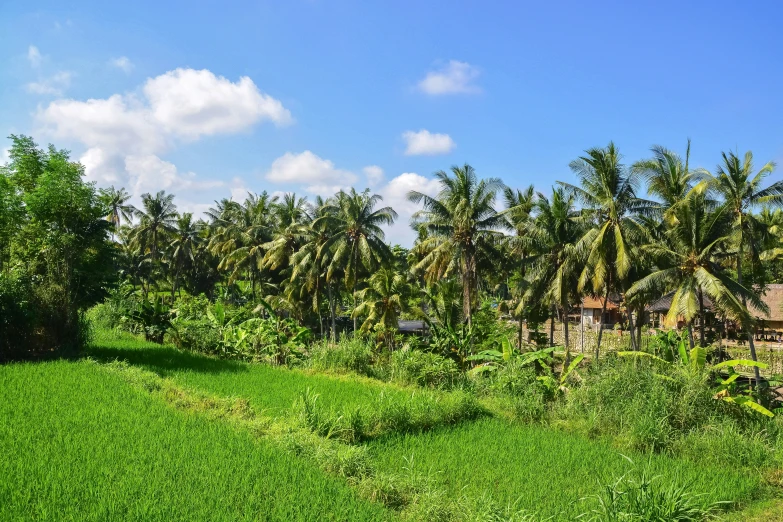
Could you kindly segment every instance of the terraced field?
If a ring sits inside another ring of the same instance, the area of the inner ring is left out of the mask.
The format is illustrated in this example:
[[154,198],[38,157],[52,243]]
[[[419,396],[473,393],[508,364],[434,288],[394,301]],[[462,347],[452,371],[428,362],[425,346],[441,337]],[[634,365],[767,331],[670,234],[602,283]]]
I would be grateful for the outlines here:
[[[519,425],[490,415],[458,394],[404,388],[356,377],[338,377],[221,360],[128,339],[99,342],[89,352],[96,361],[0,365],[0,451],[6,457],[0,461],[0,520],[391,520],[400,518],[476,520],[485,516],[534,514],[534,519],[571,520],[591,508],[592,498],[608,482],[636,467],[670,483],[685,484],[707,504],[717,500],[742,503],[765,494],[759,475],[701,465],[665,456],[628,455],[634,464],[608,444],[540,426]],[[150,371],[183,392],[245,399],[262,427],[278,419],[284,427],[283,436],[270,437],[247,423],[233,423],[167,404],[167,398],[123,378],[108,361],[126,360],[130,367]],[[318,393],[322,417],[334,423],[356,411],[368,436],[344,440],[303,423],[295,406],[307,389],[311,398]],[[310,437],[311,451],[286,438],[285,430],[298,430]],[[485,512],[453,506],[492,504]],[[425,498],[430,504],[420,511],[406,509]],[[327,442],[335,453],[323,456],[319,440]],[[351,472],[330,464],[345,457]],[[371,430],[366,427],[370,421],[380,423]]]

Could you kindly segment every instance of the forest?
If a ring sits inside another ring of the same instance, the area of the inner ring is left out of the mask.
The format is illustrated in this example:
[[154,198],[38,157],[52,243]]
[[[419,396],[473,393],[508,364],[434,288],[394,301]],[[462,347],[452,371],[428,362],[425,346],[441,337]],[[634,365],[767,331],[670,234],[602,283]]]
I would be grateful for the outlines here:
[[[575,182],[559,181],[546,193],[510,186],[463,163],[432,174],[440,186],[436,195],[411,191],[407,198],[419,208],[408,224],[417,235],[412,245],[389,245],[384,229],[400,219],[378,194],[352,188],[324,198],[249,192],[244,200],[219,199],[201,216],[179,211],[174,193],[130,194],[125,188],[95,186],[67,150],[40,147],[30,136],[10,136],[9,162],[0,170],[0,410],[13,421],[0,427],[0,450],[16,459],[1,465],[0,515],[11,520],[35,511],[40,519],[100,519],[113,516],[151,520],[317,519],[326,512],[336,520],[711,520],[775,520],[781,513],[783,427],[778,343],[769,340],[770,286],[783,283],[783,181],[771,182],[776,164],[755,162],[752,153],[722,152],[711,169],[690,165],[690,140],[680,153],[656,144],[646,157],[626,162],[615,143],[578,152],[568,166]],[[44,436],[49,428],[67,439],[59,449]],[[220,485],[195,479],[213,472],[226,478]],[[94,493],[117,479],[110,500]],[[162,465],[149,465],[165,450],[175,448]],[[185,493],[175,496],[177,477],[185,478]],[[264,477],[251,484],[240,477],[257,475],[262,464]],[[88,470],[75,463],[94,454]],[[150,487],[169,492],[156,500]]]

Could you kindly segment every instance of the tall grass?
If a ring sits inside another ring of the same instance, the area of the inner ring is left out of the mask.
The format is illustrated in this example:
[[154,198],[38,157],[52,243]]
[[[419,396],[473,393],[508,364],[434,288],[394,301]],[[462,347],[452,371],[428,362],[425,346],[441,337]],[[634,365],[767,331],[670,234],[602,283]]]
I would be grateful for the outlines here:
[[[369,447],[375,467],[381,471],[412,465],[417,472],[430,475],[444,488],[452,502],[466,495],[473,497],[490,496],[497,506],[514,506],[519,511],[534,513],[543,518],[552,516],[557,520],[572,520],[590,507],[582,499],[599,494],[604,484],[614,477],[622,476],[630,469],[628,461],[612,446],[579,435],[560,432],[541,426],[520,426],[498,419],[483,419],[476,422],[416,435],[403,435],[370,442]],[[632,459],[665,484],[686,485],[694,495],[705,494],[697,498],[702,508],[718,501],[742,501],[750,498],[760,490],[762,480],[756,475],[742,473],[720,466],[699,465],[661,455],[646,456],[631,452]]]
[[340,479],[327,475],[310,463],[303,461],[228,425],[172,409],[128,385],[121,378],[87,362],[0,365],[0,490],[0,520],[103,521],[107,520],[184,521],[275,520],[387,520],[391,515],[379,506],[362,500]]

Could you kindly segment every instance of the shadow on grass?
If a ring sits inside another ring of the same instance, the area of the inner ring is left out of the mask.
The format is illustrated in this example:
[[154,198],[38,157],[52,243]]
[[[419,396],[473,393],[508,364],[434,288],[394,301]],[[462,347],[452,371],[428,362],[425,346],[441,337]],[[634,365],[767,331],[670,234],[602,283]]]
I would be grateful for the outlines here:
[[235,373],[248,371],[246,365],[237,361],[223,360],[194,353],[179,350],[171,346],[161,346],[140,341],[113,340],[109,341],[97,340],[86,351],[86,355],[102,362],[121,360],[127,361],[130,365],[141,366],[165,377],[174,372],[185,370],[204,373]]

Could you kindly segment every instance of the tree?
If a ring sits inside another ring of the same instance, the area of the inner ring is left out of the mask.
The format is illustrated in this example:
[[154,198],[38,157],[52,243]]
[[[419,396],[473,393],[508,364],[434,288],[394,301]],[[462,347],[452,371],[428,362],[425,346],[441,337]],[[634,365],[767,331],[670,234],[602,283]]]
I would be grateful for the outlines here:
[[413,215],[413,224],[426,230],[427,236],[418,247],[427,253],[413,268],[418,271],[424,271],[425,279],[431,284],[440,279],[457,273],[460,277],[463,289],[463,313],[470,327],[472,323],[472,313],[478,292],[478,263],[481,256],[491,260],[497,251],[497,240],[503,235],[499,230],[507,225],[504,216],[498,213],[494,207],[497,192],[504,186],[498,178],[491,178],[479,180],[473,167],[467,164],[451,168],[452,177],[444,171],[435,172],[435,176],[440,183],[441,190],[435,198],[417,191],[410,191],[407,199],[424,207]]
[[579,279],[579,290],[586,288],[590,282],[591,290],[596,294],[603,294],[603,306],[596,348],[596,359],[599,355],[603,328],[603,317],[611,291],[623,291],[629,282],[627,277],[633,266],[633,242],[644,236],[645,232],[635,219],[636,213],[652,211],[656,204],[637,198],[639,176],[633,169],[629,172],[621,162],[621,156],[613,142],[604,148],[593,148],[586,151],[586,155],[571,162],[570,167],[579,180],[581,186],[558,182],[582,204],[585,220],[592,224],[576,246],[586,253],[586,262]]
[[[332,257],[327,270],[327,281],[330,281],[339,270],[345,273],[346,288],[350,286],[355,308],[357,298],[356,293],[357,281],[361,267],[369,271],[391,258],[391,250],[384,241],[386,237],[380,225],[392,225],[398,214],[390,207],[375,208],[382,199],[380,195],[370,193],[369,188],[359,194],[353,188],[348,192],[340,191],[333,200],[326,205],[332,208],[314,222],[314,226],[323,227],[330,232],[330,237],[320,249],[332,252]],[[354,316],[354,333],[357,329],[357,318]]]
[[553,189],[551,201],[539,193],[535,206],[535,217],[528,232],[531,248],[536,253],[529,276],[531,283],[528,293],[530,298],[542,301],[560,310],[563,319],[566,352],[570,349],[568,322],[568,315],[572,304],[580,297],[577,288],[578,284],[580,260],[576,245],[581,237],[583,228],[580,216],[574,205],[574,196],[562,188]]
[[[536,203],[534,187],[530,185],[523,191],[517,190],[507,187],[503,191],[506,210],[502,213],[514,235],[508,238],[508,252],[510,258],[519,260],[517,282],[521,284],[525,281],[527,258],[531,254],[528,233],[531,223],[531,213]],[[524,293],[527,289],[519,287],[515,289],[520,298],[514,309],[518,319],[518,345],[522,347],[522,341],[524,314]]]
[[688,327],[690,346],[694,346],[692,324],[695,317],[700,317],[700,346],[705,344],[704,321],[704,298],[708,298],[716,309],[726,316],[743,324],[748,324],[749,316],[744,301],[749,300],[760,309],[766,308],[758,296],[733,280],[725,272],[719,262],[731,254],[727,249],[730,244],[732,218],[730,210],[724,205],[711,212],[711,205],[703,194],[693,193],[673,207],[671,217],[672,224],[666,232],[663,241],[643,246],[656,262],[657,270],[633,284],[628,292],[629,298],[652,287],[661,287],[674,292],[666,321],[672,323],[682,316]]
[[173,297],[179,287],[179,282],[186,263],[195,264],[195,256],[198,250],[198,247],[201,242],[201,230],[202,226],[201,222],[194,222],[192,218],[192,213],[185,213],[177,218],[175,228],[172,234],[173,238],[171,245],[171,262],[174,271],[171,292]]
[[131,196],[126,192],[124,188],[116,189],[112,186],[107,189],[100,189],[99,194],[99,199],[105,206],[109,212],[106,218],[113,225],[115,232],[123,222],[130,223],[136,210],[132,205],[127,204]]
[[173,201],[174,195],[159,191],[153,196],[148,193],[142,194],[142,209],[136,209],[136,215],[140,221],[133,234],[134,243],[143,255],[149,250],[153,267],[158,259],[158,253],[163,239],[174,232],[176,223],[177,215],[176,207]]
[[394,334],[398,329],[399,314],[407,309],[408,299],[412,292],[411,286],[408,282],[404,274],[397,272],[391,267],[383,267],[371,275],[368,279],[368,286],[362,290],[358,292],[357,296],[360,301],[352,313],[353,317],[366,317],[361,327],[361,331],[368,332],[376,325],[381,325],[384,342],[389,349],[393,347]]
[[[736,248],[736,260],[737,284],[743,286],[743,259],[747,248],[752,262],[757,262],[759,258],[759,250],[755,238],[760,232],[762,225],[752,213],[753,209],[763,205],[777,208],[783,204],[783,181],[777,182],[766,188],[761,188],[763,180],[773,172],[776,163],[770,161],[754,174],[752,151],[747,151],[742,160],[733,153],[722,152],[722,163],[717,167],[715,175],[703,170],[699,172],[707,188],[714,191],[721,196],[725,205],[733,218],[732,225],[732,241]],[[747,330],[752,361],[757,361],[750,321],[744,324]],[[757,387],[761,381],[758,367],[753,367]],[[743,306],[747,300],[743,295]]]

